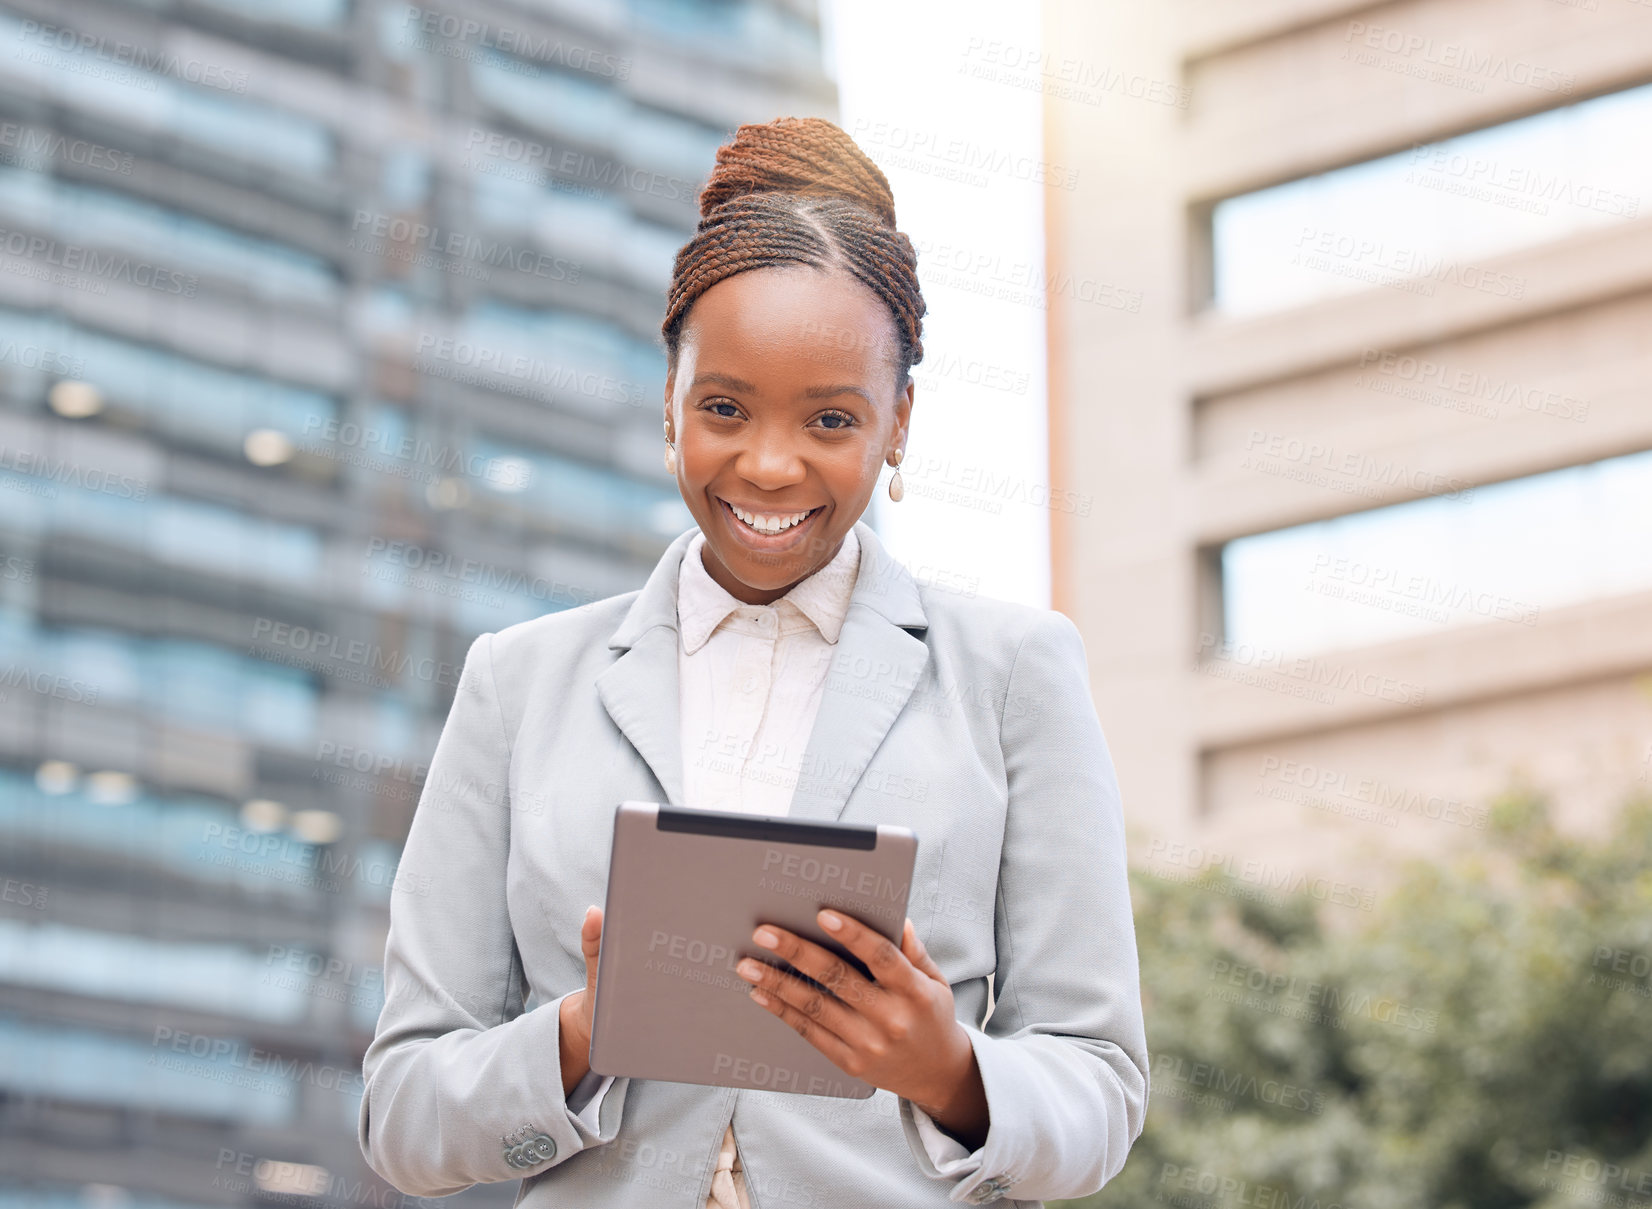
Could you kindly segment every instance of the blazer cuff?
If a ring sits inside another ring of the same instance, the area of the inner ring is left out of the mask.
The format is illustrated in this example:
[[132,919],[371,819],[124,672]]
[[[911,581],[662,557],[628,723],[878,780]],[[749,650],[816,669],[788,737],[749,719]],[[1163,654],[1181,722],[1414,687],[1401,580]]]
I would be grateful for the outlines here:
[[964,1022],[981,1073],[989,1114],[988,1134],[980,1147],[967,1153],[962,1143],[942,1132],[931,1118],[904,1096],[897,1101],[909,1147],[924,1175],[953,1183],[948,1199],[957,1203],[984,1204],[1004,1197],[1024,1173],[1012,1168],[1011,1122],[1006,1118],[1013,1101],[1009,1082],[1015,1075],[1003,1065],[1004,1056],[997,1052],[998,1041]]
[[589,1071],[575,1087],[568,1099],[568,1109],[578,1122],[583,1124],[590,1130],[593,1141],[600,1137],[600,1116],[603,1103],[610,1088],[616,1080],[616,1076],[601,1076]]
[[[617,1135],[620,1125],[625,1092],[629,1085],[630,1077],[603,1076],[588,1070],[565,1099],[566,1122],[579,1140],[578,1150],[612,1141]],[[553,1012],[556,1022],[556,1076],[559,1087],[561,1082],[560,1059],[560,1009],[562,1001],[574,992],[569,992],[545,1005],[544,1009]],[[607,1107],[612,1099],[612,1108]]]

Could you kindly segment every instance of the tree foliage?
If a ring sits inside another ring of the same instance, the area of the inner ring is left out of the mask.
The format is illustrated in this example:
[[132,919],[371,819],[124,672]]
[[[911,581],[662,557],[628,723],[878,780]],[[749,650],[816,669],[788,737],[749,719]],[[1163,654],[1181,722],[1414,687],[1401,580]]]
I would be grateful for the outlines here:
[[1132,875],[1152,1069],[1149,1120],[1124,1172],[1097,1196],[1063,1204],[1086,1209],[1168,1203],[1183,1209],[1601,1209],[1652,1209],[1652,799],[1628,803],[1604,840],[1583,840],[1556,830],[1543,799],[1519,792],[1495,803],[1481,849],[1451,862],[1408,864],[1398,887],[1358,926],[1331,928],[1307,896],[1261,896],[1222,870],[1182,883],[1138,871]]

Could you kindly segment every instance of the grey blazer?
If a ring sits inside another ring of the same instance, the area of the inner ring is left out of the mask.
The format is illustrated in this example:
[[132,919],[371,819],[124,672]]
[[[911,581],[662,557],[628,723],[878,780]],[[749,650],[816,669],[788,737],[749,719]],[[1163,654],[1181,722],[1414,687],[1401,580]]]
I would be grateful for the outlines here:
[[558,1005],[586,980],[578,932],[586,906],[604,901],[614,808],[622,799],[680,802],[676,581],[693,528],[674,539],[641,589],[483,634],[470,646],[397,869],[384,962],[385,1003],[364,1062],[358,1144],[371,1167],[404,1194],[444,1197],[483,1182],[522,1180],[517,1205],[703,1209],[724,1129],[732,1117],[754,1206],[938,1206],[999,1200],[1024,1207],[1093,1193],[1120,1171],[1145,1119],[1148,1066],[1118,784],[1089,690],[1086,652],[1075,625],[1062,613],[920,585],[860,520],[861,565],[796,788],[790,817],[908,825],[920,837],[909,914],[948,982],[979,1062],[991,1123],[980,1159],[948,1178],[929,1161],[906,1100],[882,1089],[862,1101],[621,1077],[605,1095],[596,1132],[570,1112],[561,1086]]

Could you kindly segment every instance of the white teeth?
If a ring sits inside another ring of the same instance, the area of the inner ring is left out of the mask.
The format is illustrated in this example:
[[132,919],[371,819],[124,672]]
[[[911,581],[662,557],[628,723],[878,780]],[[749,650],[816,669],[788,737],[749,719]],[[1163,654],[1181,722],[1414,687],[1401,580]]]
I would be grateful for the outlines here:
[[769,535],[777,534],[799,523],[810,515],[811,510],[783,516],[764,516],[747,512],[730,504],[730,508],[741,521],[759,532]]

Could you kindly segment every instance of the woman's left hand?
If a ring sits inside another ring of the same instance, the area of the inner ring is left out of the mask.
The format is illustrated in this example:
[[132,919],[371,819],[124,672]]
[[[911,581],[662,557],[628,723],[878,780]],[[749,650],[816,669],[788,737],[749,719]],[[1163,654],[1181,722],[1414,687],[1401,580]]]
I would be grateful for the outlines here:
[[972,1116],[963,1106],[980,1099],[980,1077],[968,1035],[956,1018],[951,986],[918,939],[912,921],[906,918],[900,946],[855,920],[827,909],[816,914],[823,929],[835,935],[872,972],[872,982],[829,950],[775,924],[762,924],[752,936],[762,946],[764,931],[772,933],[774,944],[763,946],[830,991],[830,995],[770,965],[746,957],[736,970],[755,985],[751,996],[779,1016],[844,1072],[910,1100],[941,1124],[944,1117]]

